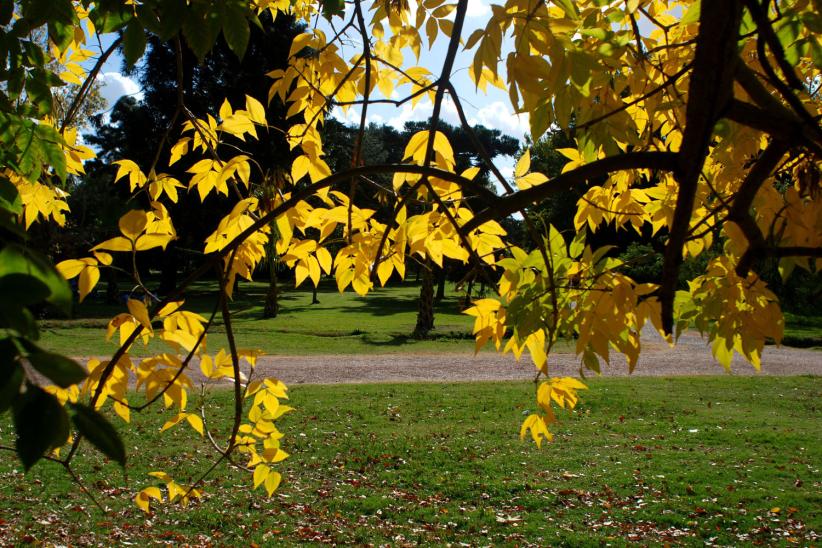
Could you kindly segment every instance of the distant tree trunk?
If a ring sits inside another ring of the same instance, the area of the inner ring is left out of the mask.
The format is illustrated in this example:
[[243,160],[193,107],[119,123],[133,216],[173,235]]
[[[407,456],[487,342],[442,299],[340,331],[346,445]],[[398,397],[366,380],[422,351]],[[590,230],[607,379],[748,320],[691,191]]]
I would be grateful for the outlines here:
[[445,289],[447,274],[447,270],[445,266],[438,269],[437,291],[434,298],[435,302],[439,302],[443,300],[445,295]]
[[418,313],[416,326],[412,336],[417,339],[425,338],[434,326],[434,318],[433,301],[434,294],[432,266],[429,259],[422,268],[422,282],[420,292]]
[[469,307],[471,303],[472,291],[474,283],[474,279],[473,277],[469,280],[464,299],[463,307],[464,309]]
[[265,301],[263,315],[264,318],[275,318],[278,314],[279,310],[276,266],[276,259],[272,247],[267,254],[267,258],[269,275],[269,286],[265,297]]
[[111,268],[104,269],[106,284],[106,302],[110,304],[119,304],[119,291],[117,275],[117,271]]
[[179,264],[179,254],[173,242],[168,245],[166,253],[163,254],[162,268],[161,272],[160,283],[158,290],[158,294],[163,296],[171,293],[177,287],[177,275]]
[[312,285],[312,305],[316,304],[320,304],[320,301],[318,300],[317,293],[317,286]]

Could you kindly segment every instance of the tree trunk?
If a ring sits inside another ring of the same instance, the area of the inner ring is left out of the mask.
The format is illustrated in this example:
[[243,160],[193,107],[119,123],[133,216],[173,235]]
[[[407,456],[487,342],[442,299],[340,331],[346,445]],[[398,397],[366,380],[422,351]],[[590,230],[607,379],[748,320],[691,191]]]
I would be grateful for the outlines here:
[[276,263],[276,259],[273,252],[273,248],[268,250],[267,257],[269,276],[269,286],[265,297],[265,301],[263,315],[264,318],[274,318],[278,315],[279,309],[278,295],[277,276],[275,265]]
[[159,295],[164,296],[169,294],[176,289],[177,283],[177,275],[179,264],[179,254],[173,241],[168,246],[166,251],[163,255],[160,282],[158,290]]
[[320,301],[318,300],[317,293],[317,286],[312,285],[312,305],[316,304],[320,304]]
[[437,291],[434,298],[435,302],[439,302],[443,300],[445,295],[445,289],[447,274],[447,270],[444,265],[442,268],[438,269]]
[[121,304],[119,301],[119,291],[117,275],[117,271],[111,268],[104,269],[106,284],[106,295],[105,299],[108,304]]
[[469,280],[468,285],[464,299],[463,305],[463,309],[466,309],[471,306],[472,291],[474,283],[474,279],[473,277]]
[[413,338],[420,339],[427,337],[428,333],[434,326],[434,319],[433,300],[434,294],[432,264],[427,260],[425,266],[421,268],[422,272],[422,282],[420,290],[419,305],[416,326],[412,335]]

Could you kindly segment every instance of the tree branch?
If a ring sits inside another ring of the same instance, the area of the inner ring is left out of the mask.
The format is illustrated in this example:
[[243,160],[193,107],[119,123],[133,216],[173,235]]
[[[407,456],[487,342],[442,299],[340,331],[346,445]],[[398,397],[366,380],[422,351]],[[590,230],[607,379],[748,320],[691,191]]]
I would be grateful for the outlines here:
[[638,169],[673,171],[677,168],[677,154],[672,152],[654,151],[634,152],[603,158],[564,173],[545,183],[520,191],[513,195],[497,198],[496,202],[476,215],[462,227],[468,232],[490,220],[505,217],[515,212],[520,211],[559,192],[587,184],[590,180],[605,176],[618,171]]
[[664,255],[662,281],[659,291],[663,331],[671,334],[673,326],[673,303],[679,269],[682,259],[682,250],[688,231],[700,175],[705,159],[709,152],[709,143],[714,127],[733,96],[733,78],[738,58],[737,49],[737,39],[743,8],[741,0],[727,0],[710,5],[710,9],[702,10],[686,106],[686,121],[675,176],[679,185],[675,210]]

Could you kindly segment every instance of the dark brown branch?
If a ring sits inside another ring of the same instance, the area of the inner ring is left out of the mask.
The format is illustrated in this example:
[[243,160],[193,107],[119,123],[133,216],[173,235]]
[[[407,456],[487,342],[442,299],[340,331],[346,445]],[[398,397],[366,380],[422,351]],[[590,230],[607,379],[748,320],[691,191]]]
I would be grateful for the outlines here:
[[[745,0],[746,6],[757,26],[760,36],[771,50],[784,76],[787,85],[796,90],[804,89],[802,83],[796,75],[794,69],[787,60],[785,52],[779,39],[774,31],[772,24],[763,8],[757,0]],[[759,60],[764,64],[766,61],[764,58]]]
[[[365,64],[363,101],[359,126],[353,152],[351,163],[352,168],[363,164],[362,157],[362,147],[364,136],[371,90],[372,70],[371,49],[360,0],[355,0],[355,12],[362,41],[363,50],[362,54]],[[349,201],[347,210],[348,232],[348,242],[350,245],[353,230],[352,217],[358,178],[352,176],[349,188]]]
[[822,141],[816,139],[814,134],[789,111],[785,109],[786,116],[736,99],[730,102],[729,107],[725,113],[726,118],[742,125],[764,132],[788,144],[792,147],[804,147],[822,159]]
[[79,110],[80,106],[85,99],[102,67],[113,52],[119,47],[123,39],[120,35],[98,59],[92,69],[88,74],[69,107],[65,116],[61,123],[60,131],[62,132],[72,121]]
[[225,453],[226,455],[232,452],[236,444],[236,438],[241,424],[243,412],[243,392],[241,382],[241,374],[239,364],[239,357],[231,321],[231,315],[228,303],[228,284],[230,280],[230,273],[237,247],[232,252],[224,270],[220,270],[220,306],[231,357],[234,379],[234,410],[233,425]]
[[577,187],[587,186],[590,181],[618,171],[640,169],[674,171],[677,167],[677,154],[671,152],[649,151],[647,152],[634,152],[603,158],[564,173],[545,183],[518,192],[510,196],[498,197],[496,202],[476,215],[463,227],[468,232],[488,221],[494,219],[503,218],[515,212],[520,211],[557,193]]
[[787,151],[785,144],[780,141],[772,141],[749,170],[746,176],[735,195],[733,203],[729,213],[728,220],[736,222],[739,217],[748,214],[756,194],[763,184],[771,174]]
[[755,258],[761,255],[768,246],[765,238],[751,214],[750,209],[757,192],[776,167],[786,151],[786,147],[781,142],[772,142],[754,164],[741,185],[728,215],[727,220],[737,224],[748,241],[748,249],[744,252],[737,265],[736,272],[740,277],[746,277]]
[[738,59],[737,48],[737,39],[743,8],[741,0],[728,0],[710,5],[710,9],[702,10],[687,100],[685,128],[675,176],[679,185],[675,210],[664,255],[662,279],[659,291],[663,331],[671,334],[673,326],[673,303],[679,269],[682,259],[682,248],[687,236],[700,174],[709,149],[709,143],[716,123],[732,98],[735,67]]

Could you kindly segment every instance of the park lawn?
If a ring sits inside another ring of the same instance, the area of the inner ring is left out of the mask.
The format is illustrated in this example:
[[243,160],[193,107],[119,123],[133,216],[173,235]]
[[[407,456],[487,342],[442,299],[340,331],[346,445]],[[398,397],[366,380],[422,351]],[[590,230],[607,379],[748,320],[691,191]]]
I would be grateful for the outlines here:
[[[307,287],[293,289],[281,283],[280,314],[274,319],[262,319],[266,284],[243,282],[231,305],[234,327],[240,348],[260,349],[271,355],[322,354],[363,354],[409,352],[470,352],[475,347],[471,333],[474,318],[460,312],[459,301],[461,294],[455,293],[450,283],[444,299],[435,305],[435,327],[427,340],[415,340],[410,337],[416,322],[419,286],[412,283],[379,288],[362,297],[351,291],[341,294],[328,281],[320,286],[318,297],[321,304],[311,305],[311,290]],[[77,306],[75,317],[69,320],[49,319],[41,327],[43,348],[72,356],[103,355],[111,354],[117,348],[113,341],[105,341],[105,328],[111,318],[127,309],[123,306],[106,305],[92,296],[87,302]],[[193,285],[186,298],[185,308],[208,317],[216,304],[213,284],[204,282]],[[218,314],[208,340],[209,350],[227,346],[223,323]],[[147,355],[168,350],[162,342],[153,340],[146,349],[139,342],[132,352],[137,355]]]
[[810,316],[787,313],[785,315],[785,328],[783,340],[783,344],[789,346],[793,346],[815,348],[822,348],[822,315]]
[[[157,430],[170,413],[157,411],[135,417],[130,425],[119,427],[129,441],[128,489],[122,489],[123,474],[86,447],[76,469],[110,511],[101,514],[54,463],[40,463],[25,477],[10,455],[0,461],[0,544],[34,541],[61,544],[161,543],[222,544],[372,543],[594,545],[634,542],[686,544],[819,544],[822,531],[822,378],[729,377],[594,379],[575,413],[562,413],[554,441],[541,449],[518,438],[519,423],[534,408],[533,389],[525,383],[410,384],[294,386],[290,395],[296,410],[280,420],[284,447],[292,456],[278,467],[285,479],[274,497],[246,490],[251,478],[221,465],[204,484],[207,495],[184,511],[176,506],[157,506],[153,515],[145,515],[129,501],[134,491],[154,483],[148,471],[165,470],[182,482],[204,471],[208,445],[182,424],[160,436]],[[212,396],[225,414],[230,405],[227,391]],[[12,434],[5,418],[0,442],[8,446]]]

